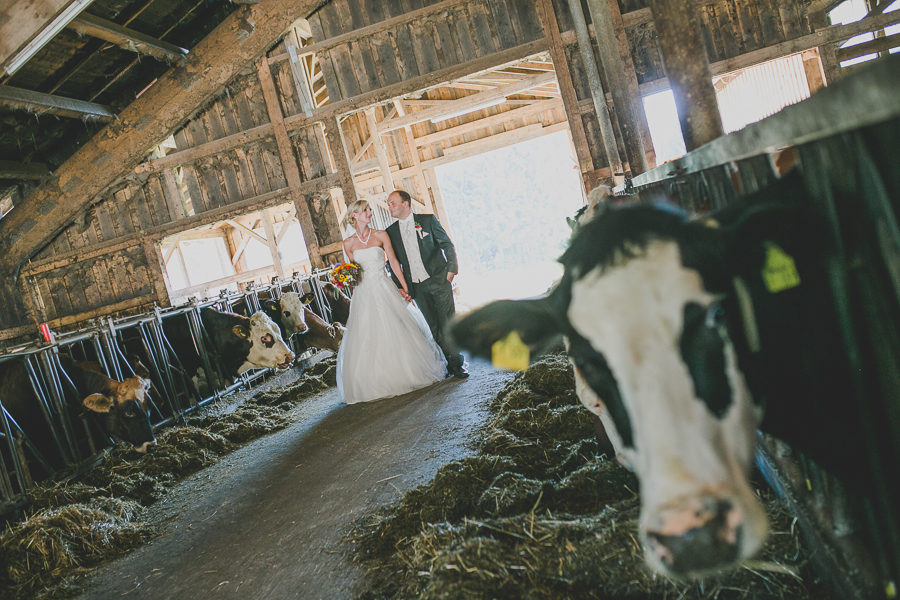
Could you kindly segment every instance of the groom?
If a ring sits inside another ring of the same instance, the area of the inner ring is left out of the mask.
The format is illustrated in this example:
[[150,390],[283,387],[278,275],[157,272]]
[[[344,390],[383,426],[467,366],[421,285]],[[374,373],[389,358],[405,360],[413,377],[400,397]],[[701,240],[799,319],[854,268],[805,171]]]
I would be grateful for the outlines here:
[[[406,191],[396,190],[388,196],[387,203],[391,216],[398,220],[386,228],[409,290],[409,296],[413,298],[424,315],[436,342],[440,347],[447,360],[449,374],[461,380],[470,376],[463,365],[463,355],[451,351],[444,336],[444,330],[455,312],[451,282],[459,270],[454,246],[447,234],[435,217],[429,214],[414,215],[411,210],[411,197]],[[392,272],[392,277],[399,288],[399,282]]]

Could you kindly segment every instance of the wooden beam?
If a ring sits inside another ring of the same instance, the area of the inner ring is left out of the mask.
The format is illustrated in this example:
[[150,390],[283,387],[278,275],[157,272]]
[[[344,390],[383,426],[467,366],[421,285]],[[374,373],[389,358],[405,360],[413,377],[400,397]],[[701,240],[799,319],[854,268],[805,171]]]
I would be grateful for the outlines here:
[[365,115],[368,128],[370,135],[374,138],[373,147],[375,151],[379,166],[385,191],[389,193],[395,189],[393,181],[390,174],[390,166],[387,159],[386,150],[377,125],[374,114],[374,108],[365,109]]
[[171,240],[167,240],[170,245],[168,249],[164,252],[163,257],[163,261],[164,265],[168,265],[168,263],[172,256],[175,252],[178,247],[178,244],[181,239],[187,232],[183,232],[176,234]]
[[[270,209],[266,208],[261,211],[264,229],[266,233],[266,242],[273,260],[274,269],[280,279],[284,279],[285,274],[278,248],[272,219]],[[265,63],[267,69],[269,64]]]
[[[405,126],[403,130],[406,143],[406,148],[415,173],[415,179],[416,185],[419,189],[416,195],[424,200],[427,199],[427,185],[421,163],[419,152],[411,126]],[[405,116],[406,111],[400,100],[395,100],[395,106],[399,116]]]
[[571,133],[581,173],[591,172],[594,168],[592,158],[585,131],[582,117],[578,109],[578,102],[572,79],[552,1],[548,0],[537,0],[539,10],[555,71],[557,75],[557,82],[570,126]]
[[[235,266],[248,246],[251,239],[255,239],[253,235],[246,235],[242,240],[239,246],[232,257],[232,266]],[[252,231],[257,225],[261,219],[256,219],[253,223],[252,227],[248,228]]]
[[318,242],[309,208],[304,197],[299,191],[302,180],[301,174],[287,130],[284,124],[284,118],[271,73],[271,68],[268,62],[264,59],[259,61],[257,71],[269,117],[273,126],[283,170],[289,187],[292,191],[293,200],[298,212],[298,217],[311,261],[312,265],[317,268],[324,266],[318,247]]
[[[371,146],[375,138],[374,135],[370,135],[351,159],[350,157],[350,164],[357,163],[360,159]],[[389,113],[386,115],[385,120],[391,119],[398,114],[398,110],[396,107],[392,107]]]
[[165,169],[193,162],[200,159],[218,154],[250,143],[254,141],[274,137],[274,130],[271,123],[266,124],[256,127],[188,149],[172,153],[160,158],[153,158],[141,163],[134,168],[135,174],[142,174],[159,172]]
[[73,4],[74,0],[34,0],[26,2],[7,1],[0,4],[0,71],[5,72],[7,66],[38,34],[50,25],[52,21],[70,5]]
[[837,49],[835,55],[837,62],[848,60],[869,54],[887,51],[900,45],[900,33],[878,38],[877,39],[845,48]]
[[704,45],[698,12],[693,0],[649,0],[656,27],[660,50],[675,100],[676,107],[686,148],[691,151],[723,135],[724,130],[711,77],[708,56]]
[[295,221],[299,224],[299,220],[295,220],[296,211],[296,207],[292,204],[289,209],[285,214],[281,227],[275,237],[276,244],[280,244],[285,236],[290,227],[291,223]]
[[453,101],[447,104],[415,112],[402,117],[378,124],[378,132],[384,133],[402,128],[407,125],[411,125],[425,121],[453,112],[464,110],[469,107],[499,99],[507,96],[525,92],[525,91],[556,80],[555,72],[548,72],[536,75],[515,83],[498,87]]
[[163,187],[164,196],[171,216],[175,220],[184,218],[187,214],[182,189],[172,168],[167,168],[163,170],[165,184]]
[[[648,170],[646,153],[643,143],[642,132],[647,126],[630,50],[619,10],[618,0],[588,0],[587,4],[595,30],[601,62],[609,85],[615,109],[620,131],[624,139],[624,146],[632,176]],[[630,65],[630,69],[626,69],[626,62]]]
[[103,129],[55,171],[55,180],[40,185],[16,210],[0,220],[0,238],[6,246],[0,261],[0,268],[13,272],[24,261],[38,251],[111,185],[141,160],[149,149],[168,137],[190,117],[222,90],[224,85],[264,53],[298,19],[306,16],[323,4],[325,0],[261,0],[258,4],[246,5],[237,9],[191,50],[185,66],[171,69],[119,114],[119,120]]
[[[159,240],[180,232],[242,216],[270,206],[275,206],[290,201],[292,192],[289,188],[282,188],[261,195],[185,218],[175,222],[161,225],[133,234],[48,258],[30,262],[22,267],[21,274],[25,276],[53,270],[137,245],[144,239]],[[320,193],[340,184],[337,175],[332,174],[302,183],[300,192],[304,194]]]
[[111,43],[125,50],[148,56],[174,64],[183,64],[188,51],[172,44],[151,37],[132,30],[102,18],[83,12],[67,26],[82,35],[88,35]]
[[10,161],[0,160],[0,179],[19,179],[38,180],[52,175],[47,166],[42,163],[22,163]]
[[[653,21],[652,12],[650,8],[643,8],[625,13],[622,15],[623,19],[623,23],[626,28]],[[694,0],[694,4],[697,8],[701,8],[710,5],[719,3],[723,0]]]
[[[448,9],[460,4],[468,3],[470,0],[446,0],[437,4],[416,10],[358,29],[300,48],[300,55],[306,55],[321,52],[340,45],[390,29],[402,24],[430,16]],[[286,53],[269,58],[270,63],[280,62],[289,58]]]
[[155,244],[150,239],[143,239],[144,254],[147,262],[147,267],[150,274],[149,278],[154,288],[158,303],[163,307],[171,306],[171,302],[168,292],[169,282],[166,271],[165,266],[161,261],[161,255]]
[[224,222],[241,231],[251,237],[256,239],[263,244],[269,244],[267,239],[246,226],[236,221],[231,219],[224,220]]
[[440,130],[434,133],[415,138],[416,146],[422,146],[437,143],[443,140],[476,130],[494,126],[514,119],[523,118],[546,111],[565,107],[562,99],[551,99],[535,102],[525,106],[453,127]]
[[[338,117],[333,117],[326,120],[324,124],[328,145],[336,171],[335,175],[339,180],[345,206],[349,206],[357,200],[357,192],[353,177],[340,123]],[[341,213],[336,211],[340,223]]]
[[0,86],[0,106],[5,106],[12,109],[19,109],[40,114],[51,114],[70,118],[108,120],[114,118],[115,114],[109,107],[102,105],[84,101],[46,94],[9,86]]
[[308,79],[304,68],[297,54],[296,46],[292,43],[286,40],[286,46],[288,49],[290,57],[290,66],[296,89],[304,114],[310,118],[315,107],[315,103],[310,88]]
[[598,67],[595,60],[588,30],[580,0],[568,0],[569,5],[589,87],[594,107],[594,113],[599,125],[603,149],[608,163],[613,173],[613,182],[617,184],[622,182],[624,177],[624,167],[618,151],[618,146],[603,88]]
[[[365,106],[385,101],[429,87],[438,87],[441,82],[467,75],[468,68],[474,72],[497,68],[497,65],[513,64],[528,56],[538,53],[546,49],[546,40],[539,40],[527,44],[458,65],[435,73],[433,77],[429,75],[422,76],[347,100],[322,106],[316,110],[312,118],[308,118],[304,115],[295,115],[284,119],[285,125],[291,132],[314,125],[318,121],[326,122],[332,117],[357,110],[357,106]],[[269,123],[186,150],[170,154],[161,158],[148,160],[136,166],[133,172],[140,174],[159,172],[166,168],[192,162],[201,158],[215,155],[257,140],[274,137],[273,125]],[[530,103],[534,101],[508,101],[507,104]],[[444,102],[432,101],[436,105]],[[406,101],[411,104],[417,101]]]

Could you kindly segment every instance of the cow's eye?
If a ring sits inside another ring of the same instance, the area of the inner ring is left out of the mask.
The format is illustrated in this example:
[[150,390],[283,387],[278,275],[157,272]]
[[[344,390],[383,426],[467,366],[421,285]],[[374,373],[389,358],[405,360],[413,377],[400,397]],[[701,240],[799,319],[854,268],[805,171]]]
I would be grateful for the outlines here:
[[267,334],[262,336],[261,341],[264,343],[269,343],[273,341],[273,339],[271,335]]
[[288,317],[291,315],[290,311],[286,310],[284,311],[283,312],[283,316]]
[[124,412],[124,414],[125,418],[132,419],[136,417],[134,410],[130,409],[129,409]]

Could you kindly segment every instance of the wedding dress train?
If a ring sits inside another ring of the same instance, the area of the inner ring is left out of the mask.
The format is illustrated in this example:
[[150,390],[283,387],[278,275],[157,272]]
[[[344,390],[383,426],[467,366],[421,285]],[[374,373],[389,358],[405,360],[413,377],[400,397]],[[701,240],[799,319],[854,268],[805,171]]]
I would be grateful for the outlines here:
[[415,304],[405,302],[394,283],[386,276],[384,251],[380,246],[355,250],[354,261],[362,267],[363,272],[360,284],[354,290],[347,327],[338,353],[337,366],[337,384],[344,402],[348,404],[370,401],[406,393],[442,380],[445,376],[446,362],[441,350],[434,341],[424,317]]

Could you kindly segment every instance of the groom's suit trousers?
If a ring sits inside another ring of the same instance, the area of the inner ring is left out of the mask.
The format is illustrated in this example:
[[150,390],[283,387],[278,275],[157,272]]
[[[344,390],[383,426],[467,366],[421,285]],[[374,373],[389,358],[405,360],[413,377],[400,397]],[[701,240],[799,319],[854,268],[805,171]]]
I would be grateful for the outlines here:
[[415,301],[423,314],[431,330],[436,342],[446,357],[449,371],[463,365],[463,356],[457,352],[453,352],[447,342],[444,332],[449,322],[455,313],[455,308],[451,283],[446,280],[446,272],[435,275],[420,283],[412,283],[415,289]]

